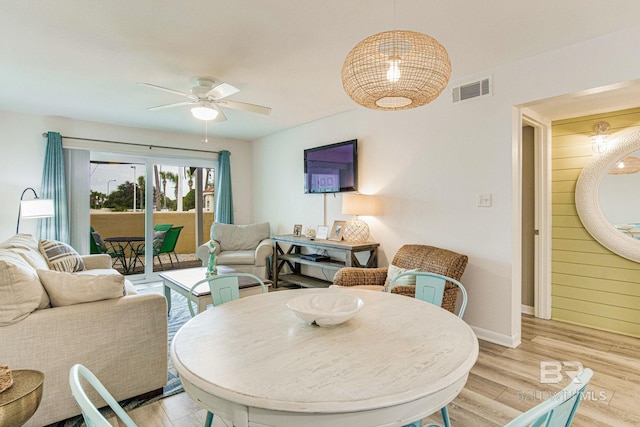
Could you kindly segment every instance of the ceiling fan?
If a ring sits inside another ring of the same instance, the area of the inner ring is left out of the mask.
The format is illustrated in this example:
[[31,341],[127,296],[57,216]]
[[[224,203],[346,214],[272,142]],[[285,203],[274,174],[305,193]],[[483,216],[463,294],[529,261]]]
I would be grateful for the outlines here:
[[179,95],[188,98],[190,100],[147,108],[147,110],[152,111],[189,105],[194,105],[191,109],[192,114],[195,118],[206,121],[215,120],[217,123],[228,120],[220,107],[228,108],[267,115],[271,113],[271,108],[259,105],[229,100],[225,98],[239,92],[239,89],[227,83],[221,82],[217,82],[213,79],[201,77],[196,80],[196,86],[192,87],[190,93],[183,92],[148,83],[137,83],[140,85]]

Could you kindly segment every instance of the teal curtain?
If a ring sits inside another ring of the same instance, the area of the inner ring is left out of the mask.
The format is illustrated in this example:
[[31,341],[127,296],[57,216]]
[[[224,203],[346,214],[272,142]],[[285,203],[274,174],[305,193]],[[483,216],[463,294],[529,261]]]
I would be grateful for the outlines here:
[[230,158],[230,151],[224,150],[218,154],[218,160],[217,177],[215,185],[215,222],[227,224],[234,224],[231,177]]
[[39,197],[45,199],[52,199],[54,204],[54,217],[41,219],[39,221],[38,238],[44,239],[56,240],[69,243],[69,221],[66,186],[64,158],[61,134],[54,132],[47,132],[47,144],[41,184],[41,193]]

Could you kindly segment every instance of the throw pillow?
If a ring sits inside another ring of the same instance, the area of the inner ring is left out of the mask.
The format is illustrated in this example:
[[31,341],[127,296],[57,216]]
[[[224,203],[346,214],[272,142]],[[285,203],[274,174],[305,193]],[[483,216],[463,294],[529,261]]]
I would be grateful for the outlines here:
[[74,272],[84,270],[85,268],[82,258],[77,251],[67,244],[62,242],[51,240],[40,240],[39,245],[39,250],[47,261],[49,268],[56,271],[65,272]]
[[125,280],[123,275],[117,274],[95,275],[60,272],[49,270],[37,270],[41,282],[48,294],[51,301],[52,307],[58,307],[117,298],[124,296],[125,284]]
[[[386,280],[384,286],[386,290],[393,280],[398,276],[404,273],[411,272],[416,272],[420,270],[418,268],[414,269],[406,269],[395,266],[391,263],[388,268]],[[416,282],[415,276],[411,275],[400,278],[397,282],[395,282],[394,286],[415,286]]]
[[20,321],[37,309],[44,308],[49,306],[49,299],[41,283],[35,270],[17,254],[8,249],[0,249],[0,327],[5,326]]

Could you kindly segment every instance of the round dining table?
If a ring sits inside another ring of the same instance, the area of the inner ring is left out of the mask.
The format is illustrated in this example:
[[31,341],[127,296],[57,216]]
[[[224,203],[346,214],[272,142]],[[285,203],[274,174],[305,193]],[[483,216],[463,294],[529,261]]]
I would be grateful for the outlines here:
[[[243,298],[213,307],[190,320],[178,331],[171,345],[171,359],[189,396],[212,414],[232,421],[235,427],[260,426],[403,426],[438,411],[454,399],[462,389],[478,356],[478,341],[472,329],[461,319],[440,307],[410,297],[383,292],[342,288],[338,289],[306,289],[277,291]],[[343,292],[361,298],[365,304],[356,316],[344,323],[333,327],[322,327],[302,321],[287,306],[287,301],[302,294],[313,293]]]

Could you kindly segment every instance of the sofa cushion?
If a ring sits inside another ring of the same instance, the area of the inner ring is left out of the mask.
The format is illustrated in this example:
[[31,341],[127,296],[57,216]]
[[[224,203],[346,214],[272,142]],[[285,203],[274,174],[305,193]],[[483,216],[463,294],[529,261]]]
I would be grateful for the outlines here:
[[38,308],[45,308],[49,306],[49,299],[41,283],[35,270],[17,253],[10,249],[0,249],[0,326],[5,326],[20,321]]
[[117,274],[96,275],[61,272],[50,270],[36,270],[44,287],[47,291],[53,307],[58,307],[116,298],[124,296],[125,292],[125,281],[124,276]]
[[212,224],[210,238],[219,242],[221,247],[221,251],[254,250],[262,240],[270,238],[270,224],[266,221],[265,223],[244,225],[236,225],[217,223]]
[[85,268],[82,258],[75,249],[63,242],[52,240],[40,240],[38,246],[40,251],[46,260],[50,269],[61,272],[74,272],[84,270]]
[[0,244],[0,249],[10,249],[22,258],[33,268],[35,274],[35,269],[45,269],[49,268],[45,258],[43,256],[39,250],[38,240],[29,234],[16,234]]

